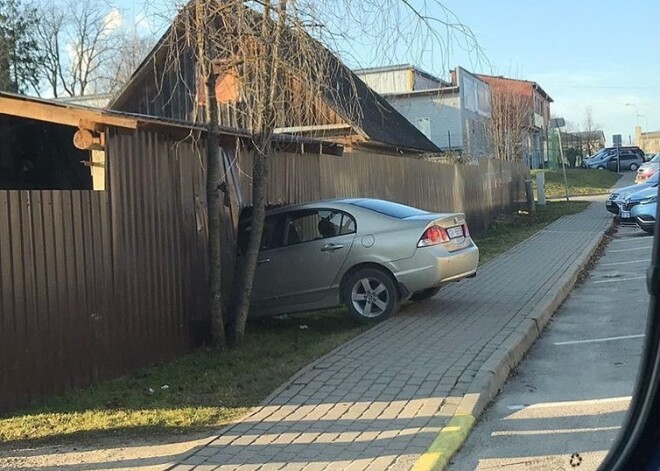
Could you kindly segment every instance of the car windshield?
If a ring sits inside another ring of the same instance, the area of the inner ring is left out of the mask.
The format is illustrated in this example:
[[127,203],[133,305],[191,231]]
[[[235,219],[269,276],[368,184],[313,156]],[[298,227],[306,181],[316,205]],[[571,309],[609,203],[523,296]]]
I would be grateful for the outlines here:
[[405,205],[388,201],[373,199],[359,199],[350,201],[350,203],[356,206],[367,209],[392,217],[400,219],[428,214],[428,212]]

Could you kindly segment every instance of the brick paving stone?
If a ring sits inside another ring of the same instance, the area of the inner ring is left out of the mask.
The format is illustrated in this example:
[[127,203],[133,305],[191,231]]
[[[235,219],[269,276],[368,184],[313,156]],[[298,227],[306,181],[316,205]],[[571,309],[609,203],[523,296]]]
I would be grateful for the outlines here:
[[[571,269],[577,255],[607,228],[612,219],[599,202],[582,213],[562,218],[503,255],[482,266],[477,277],[444,288],[439,296],[417,305],[405,306],[398,315],[372,328],[319,360],[314,367],[302,371],[293,382],[258,408],[241,423],[221,430],[218,438],[174,469],[187,470],[186,464],[218,465],[218,469],[287,469],[364,470],[392,468],[396,471],[410,469],[417,456],[424,452],[449,418],[484,362],[505,345],[517,326],[531,315],[539,304],[545,301],[562,276]],[[567,245],[562,233],[570,236],[571,244]]]

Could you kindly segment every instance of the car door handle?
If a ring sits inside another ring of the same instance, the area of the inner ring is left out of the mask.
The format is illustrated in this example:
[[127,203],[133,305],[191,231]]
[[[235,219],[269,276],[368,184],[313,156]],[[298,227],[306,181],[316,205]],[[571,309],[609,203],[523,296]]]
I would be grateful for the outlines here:
[[326,245],[320,250],[323,252],[333,252],[336,250],[344,248],[344,245],[340,244],[333,244],[331,243]]
[[268,257],[267,259],[262,259],[257,261],[257,264],[261,265],[262,264],[269,263],[271,261]]

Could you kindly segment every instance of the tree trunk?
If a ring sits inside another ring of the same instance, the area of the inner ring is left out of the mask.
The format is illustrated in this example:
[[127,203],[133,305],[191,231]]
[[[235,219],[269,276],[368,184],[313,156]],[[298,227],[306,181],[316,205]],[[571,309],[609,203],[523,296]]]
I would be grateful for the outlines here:
[[221,259],[221,226],[220,213],[223,202],[223,196],[219,187],[221,178],[220,165],[220,152],[218,136],[218,110],[215,93],[215,78],[214,74],[209,74],[206,84],[206,114],[208,126],[208,132],[206,144],[208,229],[209,263],[209,310],[211,322],[211,334],[214,345],[219,348],[223,348],[226,342],[222,300],[221,283],[222,266]]
[[211,322],[211,338],[215,347],[221,349],[226,345],[226,339],[223,310],[221,283],[222,274],[221,251],[221,228],[220,211],[222,210],[223,198],[220,187],[221,179],[219,137],[219,123],[217,99],[215,90],[216,76],[213,72],[209,57],[214,57],[205,33],[208,19],[208,13],[201,2],[197,2],[195,6],[196,20],[196,44],[201,77],[205,79],[205,102],[204,118],[207,129],[206,150],[206,187],[207,205],[209,262],[208,309]]
[[265,214],[265,205],[266,187],[268,179],[268,171],[267,160],[270,155],[270,139],[262,137],[257,144],[253,157],[253,173],[252,188],[253,210],[251,222],[251,228],[246,252],[243,256],[243,260],[235,282],[234,299],[232,303],[234,314],[228,340],[231,346],[237,345],[242,339],[245,333],[246,321],[249,313],[251,296],[264,226]]

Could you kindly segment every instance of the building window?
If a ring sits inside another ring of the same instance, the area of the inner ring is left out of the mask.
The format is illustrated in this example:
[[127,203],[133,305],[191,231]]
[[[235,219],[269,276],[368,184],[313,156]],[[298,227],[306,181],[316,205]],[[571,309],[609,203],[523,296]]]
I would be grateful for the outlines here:
[[426,117],[415,118],[415,125],[426,137],[430,139],[431,135],[430,122],[430,118]]

